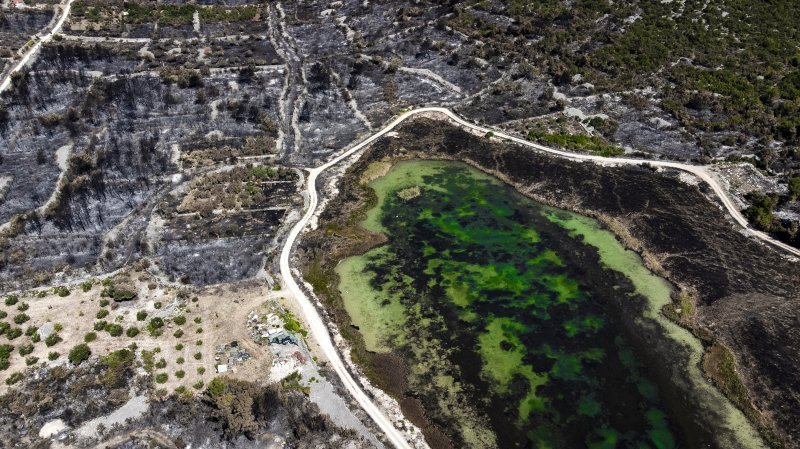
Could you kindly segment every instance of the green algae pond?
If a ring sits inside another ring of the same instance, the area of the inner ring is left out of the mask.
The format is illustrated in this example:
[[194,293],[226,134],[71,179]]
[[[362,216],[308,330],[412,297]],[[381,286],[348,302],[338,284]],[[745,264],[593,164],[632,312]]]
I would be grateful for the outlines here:
[[[493,177],[458,162],[408,161],[395,164],[387,174],[369,183],[379,199],[361,226],[388,235],[387,244],[341,262],[337,267],[344,306],[370,352],[399,354],[407,366],[408,394],[421,402],[428,423],[447,434],[452,447],[627,448],[729,447],[763,447],[758,436],[743,416],[702,378],[698,366],[703,346],[686,331],[663,318],[659,311],[670,299],[671,285],[646,269],[636,254],[624,249],[614,236],[592,219],[543,205],[526,198]],[[675,354],[654,354],[653,332],[676,346]],[[703,399],[689,402],[680,396],[689,392]],[[684,369],[662,369],[682,362]]]

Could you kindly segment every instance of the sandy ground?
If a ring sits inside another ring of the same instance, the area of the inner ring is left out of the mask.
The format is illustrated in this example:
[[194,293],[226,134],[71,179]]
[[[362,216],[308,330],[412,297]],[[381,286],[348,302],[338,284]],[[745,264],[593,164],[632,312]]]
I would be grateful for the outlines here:
[[[33,366],[66,364],[70,349],[83,342],[86,333],[95,332],[98,338],[88,344],[94,356],[102,356],[135,343],[140,350],[159,351],[153,356],[157,363],[162,357],[167,365],[163,368],[154,370],[154,374],[165,373],[169,376],[167,382],[154,385],[169,392],[182,385],[192,391],[192,385],[200,381],[207,383],[216,375],[214,353],[216,347],[236,340],[251,353],[252,358],[231,372],[230,376],[253,380],[266,379],[271,361],[270,352],[261,350],[250,338],[245,324],[248,312],[261,303],[281,294],[267,289],[262,283],[253,281],[222,287],[213,287],[197,291],[188,290],[190,299],[178,300],[178,289],[170,286],[158,286],[157,281],[143,272],[130,272],[139,293],[137,300],[119,303],[110,300],[106,307],[100,306],[102,286],[99,280],[86,293],[78,286],[70,286],[70,295],[61,298],[51,290],[32,290],[19,295],[19,302],[13,306],[0,302],[0,309],[8,314],[3,321],[24,331],[30,327],[61,328],[57,333],[64,340],[48,348],[43,340],[33,344],[33,353],[22,357],[17,350],[20,346],[31,342],[31,338],[23,334],[9,342],[7,335],[0,336],[0,344],[12,344],[15,348],[9,360],[9,369],[0,372],[0,394],[7,392],[9,388],[4,381],[13,373],[27,369],[25,357],[39,357]],[[134,338],[124,334],[115,338],[105,331],[93,331],[97,314],[102,308],[110,312],[101,320],[119,324],[126,330],[134,326],[141,331]],[[150,336],[146,329],[149,319],[160,316],[165,322],[162,335],[156,337]],[[30,319],[19,325],[14,323],[13,318],[22,312]],[[186,323],[179,326],[171,320],[178,315],[186,317]],[[137,321],[138,311],[145,311],[148,315],[144,321]],[[56,360],[48,361],[48,354],[55,351],[60,354]],[[186,373],[181,380],[174,374],[181,369]],[[23,312],[18,309],[23,303],[29,307]],[[173,336],[180,328],[182,337]],[[198,367],[206,370],[202,375],[198,371]],[[184,345],[180,350],[175,347],[179,344]],[[194,357],[199,353],[200,359]]]
[[[182,386],[188,394],[194,394],[216,376],[216,365],[228,363],[223,355],[219,361],[214,360],[217,348],[235,341],[251,355],[247,361],[230,366],[226,376],[260,383],[277,382],[295,371],[301,375],[301,384],[310,387],[309,398],[338,425],[355,430],[378,447],[380,443],[350,410],[344,399],[337,394],[332,384],[321,375],[314,361],[321,353],[318,344],[311,338],[296,345],[259,345],[253,339],[248,321],[252,314],[264,316],[279,304],[297,317],[301,317],[296,303],[283,291],[270,290],[263,282],[255,281],[197,289],[184,289],[188,294],[179,294],[180,288],[159,284],[158,280],[143,271],[131,272],[129,276],[138,292],[137,299],[119,304],[110,299],[107,307],[101,307],[102,279],[96,279],[94,285],[85,293],[78,285],[71,286],[69,295],[61,297],[53,293],[53,289],[29,291],[19,295],[19,302],[13,306],[0,302],[0,309],[8,314],[5,321],[11,323],[21,304],[27,304],[28,321],[19,326],[24,330],[31,325],[44,333],[55,332],[64,340],[48,348],[44,342],[35,343],[31,355],[40,358],[34,366],[67,364],[67,354],[72,347],[83,342],[86,333],[95,332],[98,339],[88,343],[94,358],[136,343],[140,362],[142,350],[155,351],[154,362],[164,360],[165,366],[153,370],[153,388],[169,394]],[[78,437],[95,438],[99,424],[106,427],[142,415],[149,406],[147,397],[132,394],[128,402],[111,413],[85,423],[73,431]],[[21,344],[31,342],[31,337],[23,335],[9,342],[6,336],[0,337],[0,343],[14,344],[15,351],[10,358],[11,367],[0,373],[0,393],[6,393],[10,387],[3,382],[12,374],[26,370],[25,358],[16,350]],[[123,336],[113,337],[105,331],[93,331],[97,313],[102,310],[110,311],[102,320],[120,324],[126,330],[135,325],[141,332],[134,337]],[[148,321],[157,316],[165,321],[162,336],[151,337],[146,329]],[[55,420],[46,423],[40,432],[49,436],[65,430],[63,422]],[[60,355],[55,361],[47,361],[47,354],[52,351],[59,351]],[[155,377],[163,372],[169,376],[167,382],[157,383]],[[186,321],[182,326],[172,320],[179,315],[185,316]],[[145,311],[148,315],[144,321],[136,320],[139,311]],[[184,333],[179,338],[174,335],[179,328]],[[185,373],[181,379],[176,374],[179,370]]]
[[751,164],[746,162],[740,163],[726,163],[715,165],[710,167],[710,171],[718,175],[724,182],[731,193],[737,196],[743,196],[753,191],[784,193],[787,189],[786,185],[779,184],[777,179],[772,177],[766,176]]
[[102,426],[107,429],[113,428],[111,426],[124,424],[129,419],[135,419],[143,415],[149,408],[148,399],[144,396],[134,396],[126,403],[119,408],[108,415],[96,418],[84,423],[73,432],[79,437],[94,438],[98,437],[98,429]]

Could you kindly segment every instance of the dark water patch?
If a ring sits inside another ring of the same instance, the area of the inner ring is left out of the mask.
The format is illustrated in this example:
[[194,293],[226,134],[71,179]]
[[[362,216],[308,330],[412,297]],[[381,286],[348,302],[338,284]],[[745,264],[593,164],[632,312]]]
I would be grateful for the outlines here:
[[[669,298],[670,287],[630,257],[612,237],[601,252],[575,237],[582,232],[584,238],[604,231],[588,226],[573,215],[532,202],[490,177],[459,164],[431,162],[409,162],[396,165],[387,176],[371,183],[378,195],[378,206],[370,212],[364,226],[389,235],[389,243],[358,257],[347,259],[338,268],[344,302],[352,321],[361,329],[368,350],[401,355],[409,368],[407,393],[416,397],[424,407],[426,420],[445,431],[454,447],[691,447],[710,442],[711,434],[693,422],[697,412],[684,404],[668,376],[652,368],[670,363],[670,354],[648,354],[649,335],[640,334],[642,318],[653,308],[652,297]],[[680,349],[672,358],[685,360]]]

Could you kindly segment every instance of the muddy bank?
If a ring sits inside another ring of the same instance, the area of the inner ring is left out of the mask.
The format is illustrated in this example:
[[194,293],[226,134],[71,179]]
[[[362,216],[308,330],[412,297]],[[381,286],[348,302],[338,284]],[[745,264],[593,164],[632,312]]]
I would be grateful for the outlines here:
[[[336,291],[336,276],[332,269],[338,260],[380,243],[382,238],[353,226],[376,199],[354,178],[373,161],[416,157],[462,160],[500,177],[528,196],[548,204],[580,212],[600,219],[625,240],[628,246],[642,253],[649,266],[682,288],[681,303],[672,311],[697,334],[731,348],[746,389],[737,384],[735,372],[726,363],[712,370],[749,415],[787,442],[797,427],[798,412],[788,407],[793,388],[797,388],[796,372],[798,339],[788,329],[794,317],[778,311],[798,302],[798,267],[758,244],[738,234],[725,215],[696,188],[682,183],[673,176],[639,168],[611,168],[556,159],[529,150],[474,136],[435,121],[417,120],[400,127],[397,138],[385,138],[376,143],[350,170],[349,178],[340,183],[340,194],[323,213],[320,228],[306,237],[303,244],[307,278],[322,295],[345,336],[356,342],[353,354],[373,377],[385,361],[363,350],[358,334],[349,324]],[[393,372],[392,381],[378,378],[378,385],[395,394],[402,392],[404,387],[397,370],[383,370]],[[774,307],[764,306],[747,314],[734,312],[747,307],[747,301],[762,302],[769,299]],[[410,418],[421,415],[414,397],[404,401]],[[769,358],[758,355],[765,347],[771,352]],[[429,428],[426,433],[433,439],[436,429]]]

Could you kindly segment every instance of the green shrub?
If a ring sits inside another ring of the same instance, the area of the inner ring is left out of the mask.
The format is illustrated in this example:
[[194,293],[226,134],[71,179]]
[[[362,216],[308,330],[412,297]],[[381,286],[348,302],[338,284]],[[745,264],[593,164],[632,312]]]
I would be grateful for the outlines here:
[[67,287],[63,286],[58,286],[53,289],[53,292],[60,297],[65,297],[71,294],[70,290]]
[[15,305],[18,301],[18,296],[16,295],[7,295],[5,299],[5,303],[7,306],[11,306]]
[[161,369],[165,368],[167,364],[166,360],[164,358],[160,358],[156,363],[155,366],[156,368]]
[[88,345],[84,344],[79,344],[71,349],[68,355],[68,359],[70,363],[77,366],[78,365],[89,358],[91,355],[91,351]]
[[195,353],[194,356],[193,356],[195,360],[201,360],[202,358],[202,353],[199,352]]
[[103,331],[106,327],[108,323],[106,321],[102,320],[94,322],[94,327],[93,327],[95,331]]
[[146,311],[140,310],[142,311],[138,311],[136,317],[138,321],[144,321],[148,315]]
[[5,319],[8,315],[8,313],[6,311],[0,310],[0,319]]
[[34,348],[32,344],[28,343],[19,346],[18,351],[21,356],[25,356],[33,352]]
[[85,333],[84,340],[87,343],[95,341],[97,338],[97,334],[94,332],[90,332],[86,334]]
[[557,134],[550,134],[536,130],[532,130],[528,132],[528,139],[573,150],[585,151],[601,155],[606,157],[620,155],[624,153],[624,149],[620,147],[606,143],[602,138],[595,136],[590,136],[579,134],[567,134],[563,133]]
[[303,337],[307,337],[307,330],[303,328],[299,320],[298,320],[291,312],[287,311],[281,315],[282,320],[286,329],[291,332],[300,333]]
[[154,355],[153,351],[143,350],[141,355],[142,359],[142,363],[143,369],[150,374],[153,370],[155,364],[154,361]]
[[136,337],[139,333],[140,332],[138,328],[134,326],[131,327],[126,330],[126,335],[131,338]]
[[37,334],[37,327],[35,326],[30,326],[26,328],[25,332],[24,332],[26,336],[30,337],[36,334]]
[[203,375],[205,373],[206,369],[203,367],[199,367],[197,368],[197,372],[199,375]]
[[45,343],[47,347],[51,347],[60,342],[64,340],[56,333],[52,333],[45,339]]
[[112,337],[116,337],[121,336],[124,332],[124,330],[122,326],[118,324],[113,324],[109,323],[105,328],[105,331],[109,333]]
[[157,317],[150,320],[147,327],[148,331],[152,337],[156,337],[161,335],[164,324],[163,320]]
[[207,388],[207,392],[211,398],[216,399],[220,397],[224,394],[226,387],[226,383],[225,378],[221,377],[215,377],[209,384]]
[[112,298],[115,302],[120,302],[133,300],[137,295],[135,291],[120,286],[114,285],[109,285],[104,288],[101,293],[101,297],[108,297]]
[[48,360],[53,361],[59,358],[60,357],[60,353],[55,351],[48,353]]
[[115,369],[124,364],[128,364],[134,361],[135,357],[134,351],[127,349],[119,349],[121,350],[114,351],[107,355],[101,358],[102,363],[112,369]]
[[25,359],[26,366],[30,366],[36,364],[39,360],[39,358],[34,356],[30,356]]
[[181,379],[185,376],[185,372],[183,370],[179,370],[175,372],[175,376],[180,379]]
[[105,299],[103,299],[99,301],[99,305],[102,307],[105,307],[109,305],[109,301]]
[[160,373],[156,375],[155,378],[156,383],[162,384],[167,382],[168,380],[168,374],[166,373]]
[[185,359],[183,357],[179,357],[176,359],[176,363],[180,365],[185,363]]
[[17,327],[15,328],[10,328],[6,333],[6,335],[9,340],[13,340],[17,338],[22,335],[23,335],[23,331],[21,328]]
[[105,318],[105,317],[109,315],[109,311],[105,309],[100,309],[96,314],[96,318],[99,319]]
[[199,316],[194,318],[194,322],[197,324],[200,324],[202,321],[201,316],[200,318]]
[[157,309],[161,309],[162,307],[162,303],[160,302],[155,302],[154,304],[154,308]]
[[88,292],[93,286],[93,285],[92,281],[85,281],[80,284],[80,286],[83,292]]
[[6,344],[2,344],[0,347],[0,370],[6,370],[10,366],[9,359],[13,351],[14,346]]
[[26,303],[21,303],[17,306],[17,310],[21,312],[23,312],[29,309],[29,305]]
[[13,318],[14,323],[19,325],[24,323],[30,320],[29,316],[23,313],[20,313]]
[[176,338],[181,338],[183,335],[184,334],[182,330],[180,328],[173,333],[173,336]]
[[15,372],[4,382],[8,385],[12,385],[17,383],[18,382],[24,378],[23,374],[19,372]]
[[181,351],[184,347],[184,345],[180,343],[176,344],[175,348],[177,351]]
[[302,378],[300,374],[296,371],[281,381],[281,386],[288,389],[295,390],[301,392],[307,396],[310,394],[310,386],[304,385],[301,382]]
[[181,315],[180,315],[173,318],[173,322],[178,325],[182,325],[186,323],[186,319],[185,316]]
[[204,384],[202,381],[198,381],[197,383],[193,384],[193,388],[197,390],[201,390],[203,388]]

